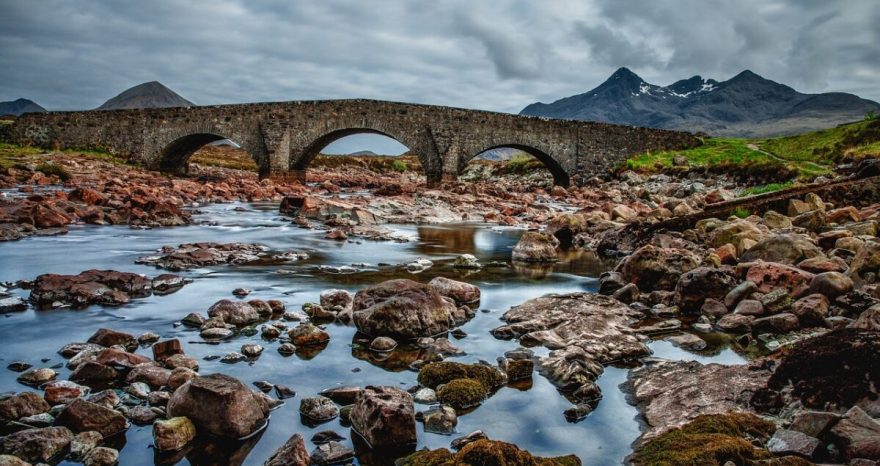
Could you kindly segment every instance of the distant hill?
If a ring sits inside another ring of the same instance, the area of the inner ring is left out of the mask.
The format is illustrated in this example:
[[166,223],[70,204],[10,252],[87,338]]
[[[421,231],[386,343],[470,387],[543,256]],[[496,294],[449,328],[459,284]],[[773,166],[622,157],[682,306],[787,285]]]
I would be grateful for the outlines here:
[[18,100],[4,102],[0,102],[0,115],[13,115],[18,116],[24,113],[35,112],[46,112],[47,110],[33,101],[22,98],[16,99]]
[[346,155],[353,156],[379,156],[379,154],[369,150],[363,150],[361,151],[357,151]]
[[103,110],[150,108],[181,107],[194,106],[195,104],[181,96],[157,81],[152,81],[135,86],[124,91],[118,95],[108,100],[96,109]]
[[620,68],[599,86],[585,93],[561,99],[549,104],[534,103],[521,110],[522,115],[540,116],[703,132],[717,136],[762,137],[796,134],[830,127],[843,123],[861,120],[868,111],[880,112],[880,104],[845,93],[803,94],[789,87],[764,78],[748,70],[742,72],[727,81],[718,81],[697,76],[678,81],[668,86],[660,86],[648,83],[627,68]]

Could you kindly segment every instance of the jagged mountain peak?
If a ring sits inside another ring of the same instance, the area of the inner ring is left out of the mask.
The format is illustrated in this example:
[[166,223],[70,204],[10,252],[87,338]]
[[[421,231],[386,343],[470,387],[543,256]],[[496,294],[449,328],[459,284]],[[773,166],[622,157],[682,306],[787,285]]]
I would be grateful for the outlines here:
[[880,104],[844,93],[803,94],[790,87],[765,78],[750,70],[745,70],[726,81],[718,81],[697,75],[663,86],[650,85],[629,68],[621,67],[599,86],[585,93],[563,98],[549,104],[535,103],[525,107],[520,114],[695,131],[701,131],[716,135],[765,137],[820,129],[860,119],[870,110],[880,111]]

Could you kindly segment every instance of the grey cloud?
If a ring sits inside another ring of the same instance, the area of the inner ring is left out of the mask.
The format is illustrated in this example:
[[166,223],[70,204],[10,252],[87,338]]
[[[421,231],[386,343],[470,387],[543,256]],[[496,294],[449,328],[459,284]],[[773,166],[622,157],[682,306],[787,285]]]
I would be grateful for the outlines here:
[[806,92],[834,90],[855,92],[867,98],[880,99],[879,12],[872,0],[841,2],[782,0],[701,1],[693,0],[586,0],[472,2],[467,0],[362,2],[357,0],[287,1],[214,0],[127,2],[109,0],[3,0],[0,17],[0,101],[26,96],[51,109],[92,108],[132,85],[156,79],[199,104],[273,100],[346,98],[358,97],[417,102],[516,112],[530,102],[552,100],[594,88],[619,66],[627,66],[650,81],[663,85],[696,74],[724,80],[746,68]]

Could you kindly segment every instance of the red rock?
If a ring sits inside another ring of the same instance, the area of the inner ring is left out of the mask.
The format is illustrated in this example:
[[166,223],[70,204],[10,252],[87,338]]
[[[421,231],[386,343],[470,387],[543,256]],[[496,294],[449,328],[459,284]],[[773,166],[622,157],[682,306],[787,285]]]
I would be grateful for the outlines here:
[[783,288],[789,292],[794,298],[801,296],[809,290],[810,284],[815,275],[799,269],[795,267],[773,262],[766,262],[764,263],[759,263],[749,268],[746,276],[747,280],[754,282],[758,287],[758,291],[765,293],[777,288]]
[[75,432],[97,431],[105,438],[127,429],[128,424],[124,416],[116,411],[82,399],[77,399],[68,405],[59,415],[56,419],[56,425],[65,426]]

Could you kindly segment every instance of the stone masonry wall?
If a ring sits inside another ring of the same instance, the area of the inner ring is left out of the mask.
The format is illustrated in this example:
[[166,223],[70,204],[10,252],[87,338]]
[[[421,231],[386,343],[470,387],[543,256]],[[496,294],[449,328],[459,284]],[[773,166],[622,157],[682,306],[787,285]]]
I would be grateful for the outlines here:
[[340,137],[363,132],[383,134],[398,140],[419,156],[429,181],[437,182],[444,178],[456,178],[469,160],[484,150],[507,146],[518,147],[539,158],[554,174],[558,182],[564,184],[572,177],[584,178],[613,168],[632,155],[650,150],[679,150],[699,145],[699,140],[690,133],[569,120],[558,120],[437,106],[366,100],[331,100],[327,101],[302,101],[159,109],[38,113],[22,115],[9,130],[8,138],[13,142],[48,147],[91,149],[103,149],[156,169],[173,170],[182,168],[193,151],[206,141],[227,138],[236,142],[252,155],[260,167],[261,175],[283,175],[287,172],[302,172],[323,147]]

